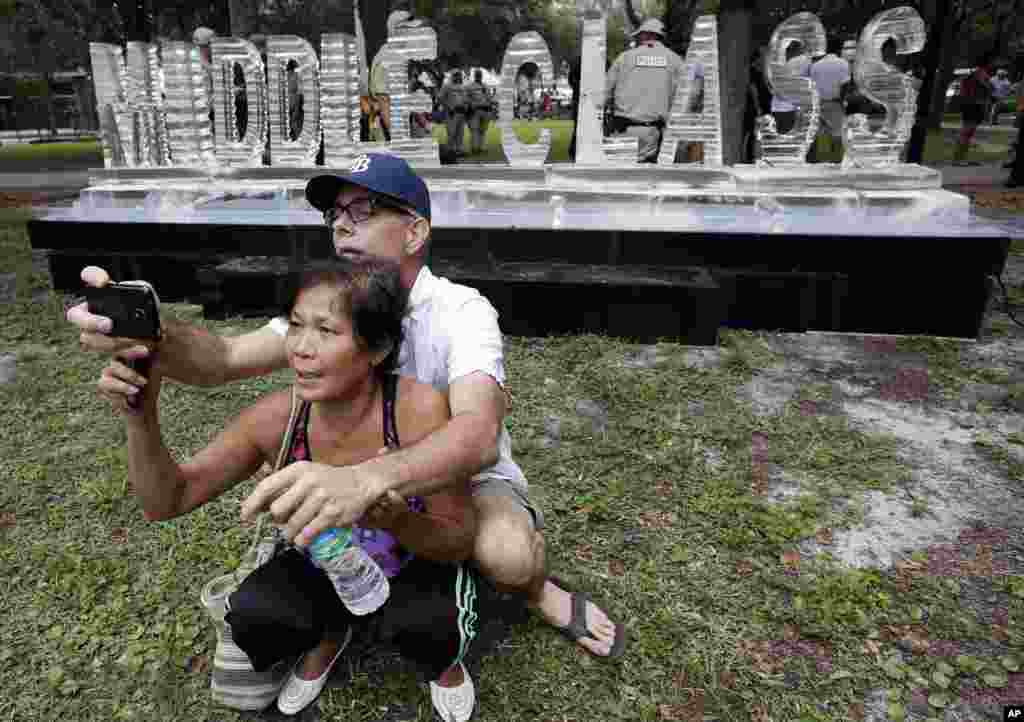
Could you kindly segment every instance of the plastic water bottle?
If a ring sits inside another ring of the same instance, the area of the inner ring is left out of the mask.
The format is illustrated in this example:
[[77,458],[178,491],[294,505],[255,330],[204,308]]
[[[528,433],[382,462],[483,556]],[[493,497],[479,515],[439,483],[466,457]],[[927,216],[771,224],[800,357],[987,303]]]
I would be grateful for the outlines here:
[[361,616],[375,612],[387,601],[390,591],[388,578],[373,558],[358,545],[352,542],[352,531],[348,528],[331,528],[319,534],[309,546],[310,557],[327,574],[340,598],[352,614]]

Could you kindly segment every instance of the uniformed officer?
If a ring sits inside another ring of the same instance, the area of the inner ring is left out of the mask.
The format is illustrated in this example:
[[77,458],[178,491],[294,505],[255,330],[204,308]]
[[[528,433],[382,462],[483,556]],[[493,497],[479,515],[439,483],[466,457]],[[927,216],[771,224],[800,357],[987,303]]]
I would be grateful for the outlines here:
[[474,73],[474,81],[466,85],[466,89],[470,110],[469,121],[471,145],[471,154],[477,154],[482,152],[485,138],[490,119],[491,107],[490,99],[483,84],[482,70],[476,69]]
[[635,136],[639,139],[638,158],[640,162],[657,162],[662,132],[667,122],[676,90],[683,78],[684,62],[678,55],[662,44],[664,29],[662,22],[656,19],[647,19],[633,34],[638,46],[622,53],[615,61],[606,76],[606,112],[612,113],[610,128],[611,134]]
[[441,105],[446,109],[447,118],[448,143],[452,151],[457,155],[464,155],[462,148],[466,123],[469,107],[469,100],[466,88],[463,84],[463,77],[461,71],[456,71],[451,75],[451,80],[442,87],[439,100]]

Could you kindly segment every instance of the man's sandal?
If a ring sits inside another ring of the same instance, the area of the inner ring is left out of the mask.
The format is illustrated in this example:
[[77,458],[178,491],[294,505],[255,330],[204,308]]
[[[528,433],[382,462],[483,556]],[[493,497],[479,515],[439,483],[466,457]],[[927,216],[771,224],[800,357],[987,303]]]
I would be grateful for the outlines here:
[[[599,606],[585,593],[575,591],[563,580],[554,576],[548,576],[550,581],[564,591],[570,594],[572,607],[570,623],[563,627],[554,626],[554,629],[571,641],[575,643],[584,637],[597,639],[586,626],[586,602]],[[625,627],[619,623],[615,623],[615,638],[611,649],[608,655],[593,654],[598,658],[611,659],[617,659],[623,655],[627,640]]]

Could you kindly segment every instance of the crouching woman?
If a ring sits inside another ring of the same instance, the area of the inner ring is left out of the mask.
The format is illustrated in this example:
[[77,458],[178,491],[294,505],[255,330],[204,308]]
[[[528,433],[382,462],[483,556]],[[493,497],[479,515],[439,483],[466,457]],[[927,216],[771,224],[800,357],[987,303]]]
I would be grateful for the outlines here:
[[[164,520],[183,515],[217,497],[256,472],[263,463],[274,463],[292,420],[292,435],[286,463],[312,461],[335,465],[354,465],[400,443],[414,443],[445,425],[449,415],[447,399],[430,386],[394,374],[407,296],[400,286],[397,268],[385,261],[332,259],[313,264],[295,280],[286,312],[289,323],[286,346],[294,387],[266,395],[241,412],[208,446],[182,465],[175,462],[161,439],[158,404],[161,381],[154,373],[143,390],[137,410],[120,399],[116,402],[127,423],[131,483],[149,520]],[[465,562],[471,554],[476,523],[467,484],[462,483],[427,497],[383,499],[353,527],[353,540],[365,549],[389,577],[390,596],[380,610],[357,618],[341,602],[326,574],[312,563],[306,551],[281,541],[278,554],[251,574],[229,599],[228,621],[235,641],[259,672],[288,657],[299,658],[276,698],[279,709],[293,715],[314,701],[324,687],[332,667],[356,629],[373,642],[390,641],[406,656],[428,668],[432,703],[444,719],[468,720],[475,702],[474,686],[462,661],[477,627],[476,573]],[[128,371],[114,360],[102,373],[110,379],[124,380]],[[293,415],[293,393],[300,403]]]

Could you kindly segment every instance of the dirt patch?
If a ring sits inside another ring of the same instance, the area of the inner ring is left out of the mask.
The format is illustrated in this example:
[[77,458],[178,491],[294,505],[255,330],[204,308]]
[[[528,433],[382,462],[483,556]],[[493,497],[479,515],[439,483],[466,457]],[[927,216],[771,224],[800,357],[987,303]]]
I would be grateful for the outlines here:
[[[980,437],[1003,447],[1010,460],[1024,458],[1024,448],[1005,441],[1024,430],[1024,419],[1010,402],[1012,385],[1024,378],[1024,329],[1011,325],[1007,336],[993,337],[990,330],[996,319],[1009,320],[996,309],[989,314],[982,340],[948,344],[962,369],[983,370],[993,382],[967,382],[956,395],[941,392],[927,352],[910,350],[896,337],[837,334],[775,334],[764,337],[771,351],[785,360],[756,374],[741,390],[756,416],[778,415],[808,382],[829,386],[831,398],[816,408],[841,414],[859,431],[893,437],[899,441],[899,458],[912,472],[891,492],[871,491],[865,495],[863,524],[847,530],[836,530],[834,543],[824,548],[810,538],[800,548],[808,557],[826,549],[848,566],[886,568],[914,551],[952,540],[977,522],[1000,528],[1019,526],[1024,503],[1014,483],[1007,484],[1007,468],[977,443]],[[774,465],[769,469],[768,498],[780,502],[792,500],[809,486],[797,475]],[[1009,256],[1007,278],[1024,278],[1024,258]]]

